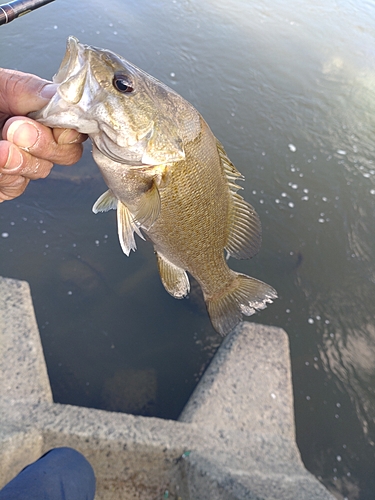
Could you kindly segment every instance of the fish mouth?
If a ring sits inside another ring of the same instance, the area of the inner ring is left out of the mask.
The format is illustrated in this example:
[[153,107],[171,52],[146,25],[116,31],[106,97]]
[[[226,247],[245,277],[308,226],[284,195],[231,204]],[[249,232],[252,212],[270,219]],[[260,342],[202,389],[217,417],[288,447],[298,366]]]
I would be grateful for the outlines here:
[[82,44],[81,44],[77,38],[73,36],[69,36],[67,40],[66,52],[63,59],[61,63],[58,71],[53,78],[53,81],[58,84],[61,84],[76,73],[80,69],[85,65],[85,61],[83,56],[86,47]]

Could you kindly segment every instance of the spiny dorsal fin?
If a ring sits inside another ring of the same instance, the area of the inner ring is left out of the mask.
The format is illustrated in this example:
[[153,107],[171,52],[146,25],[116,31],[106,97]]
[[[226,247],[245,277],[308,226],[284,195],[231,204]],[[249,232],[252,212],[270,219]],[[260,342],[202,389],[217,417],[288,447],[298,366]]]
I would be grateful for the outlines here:
[[137,224],[143,226],[147,229],[151,229],[150,228],[156,220],[159,215],[161,207],[161,202],[160,195],[158,189],[154,180],[152,182],[151,188],[143,194],[138,205],[137,211],[134,215],[134,218]]
[[136,222],[131,214],[129,210],[122,202],[118,201],[117,210],[117,216],[118,234],[121,247],[124,253],[129,256],[131,250],[136,251],[136,244],[134,236],[135,231],[143,240],[144,238]]
[[241,188],[236,184],[236,180],[241,180],[245,179],[228,158],[223,147],[218,140],[217,145],[220,158],[228,183],[232,199],[232,209],[230,213],[229,233],[225,248],[230,256],[239,259],[245,259],[250,258],[257,254],[261,245],[261,225],[259,217],[254,208],[241,197],[237,192]]
[[175,298],[180,299],[184,297],[189,293],[190,289],[189,279],[185,270],[173,264],[169,261],[163,256],[161,254],[157,253],[158,268],[162,282],[167,292]]
[[112,209],[116,209],[117,207],[118,200],[117,199],[113,194],[111,190],[108,190],[100,196],[95,203],[92,208],[92,210],[95,214],[99,212],[106,212]]

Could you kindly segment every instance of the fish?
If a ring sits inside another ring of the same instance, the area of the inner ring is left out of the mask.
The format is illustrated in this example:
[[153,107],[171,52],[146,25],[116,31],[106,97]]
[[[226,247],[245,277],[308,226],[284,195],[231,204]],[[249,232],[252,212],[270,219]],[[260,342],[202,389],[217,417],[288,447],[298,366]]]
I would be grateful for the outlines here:
[[237,181],[245,179],[229,159],[223,147],[195,107],[169,87],[114,52],[80,43],[77,38],[70,36],[67,41],[66,52],[53,81],[58,84],[57,92],[45,107],[29,116],[50,127],[73,128],[89,136],[92,143],[92,154],[109,189],[96,200],[92,209],[94,213],[117,209],[117,223],[120,246],[127,256],[137,248],[135,236],[152,241],[162,283],[169,294],[178,299],[188,296],[190,288],[189,274],[200,284],[211,323],[216,331],[223,336],[229,333],[242,321],[243,315],[250,316],[263,309],[278,296],[273,287],[255,278],[233,271],[228,265],[229,257],[240,259],[251,258],[258,253],[261,245],[261,222],[255,209],[240,196]]

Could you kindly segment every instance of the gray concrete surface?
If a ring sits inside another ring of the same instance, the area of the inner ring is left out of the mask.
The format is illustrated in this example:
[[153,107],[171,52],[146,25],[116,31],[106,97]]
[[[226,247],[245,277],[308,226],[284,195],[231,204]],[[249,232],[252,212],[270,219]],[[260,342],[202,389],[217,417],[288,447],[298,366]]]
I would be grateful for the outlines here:
[[83,453],[93,465],[98,483],[96,500],[155,500],[164,498],[186,500],[331,500],[332,496],[304,467],[296,444],[288,340],[283,330],[246,322],[226,338],[187,404],[178,422],[53,403],[39,334],[34,314],[29,288],[26,282],[0,278],[0,487],[17,474],[24,466],[54,446],[71,446]]

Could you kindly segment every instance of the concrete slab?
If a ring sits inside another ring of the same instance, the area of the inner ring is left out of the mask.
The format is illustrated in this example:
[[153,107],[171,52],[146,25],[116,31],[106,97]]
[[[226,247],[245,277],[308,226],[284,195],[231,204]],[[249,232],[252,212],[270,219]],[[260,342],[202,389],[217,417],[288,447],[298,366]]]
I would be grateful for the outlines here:
[[333,500],[332,496],[303,466],[295,440],[295,434],[288,340],[284,330],[246,322],[226,338],[195,390],[178,421],[136,416],[53,403],[44,359],[28,286],[25,282],[0,278],[0,487],[17,474],[24,466],[54,446],[70,446],[82,452],[91,463],[95,471],[98,486],[96,500],[158,499],[203,500],[242,500],[246,499],[283,500]]

